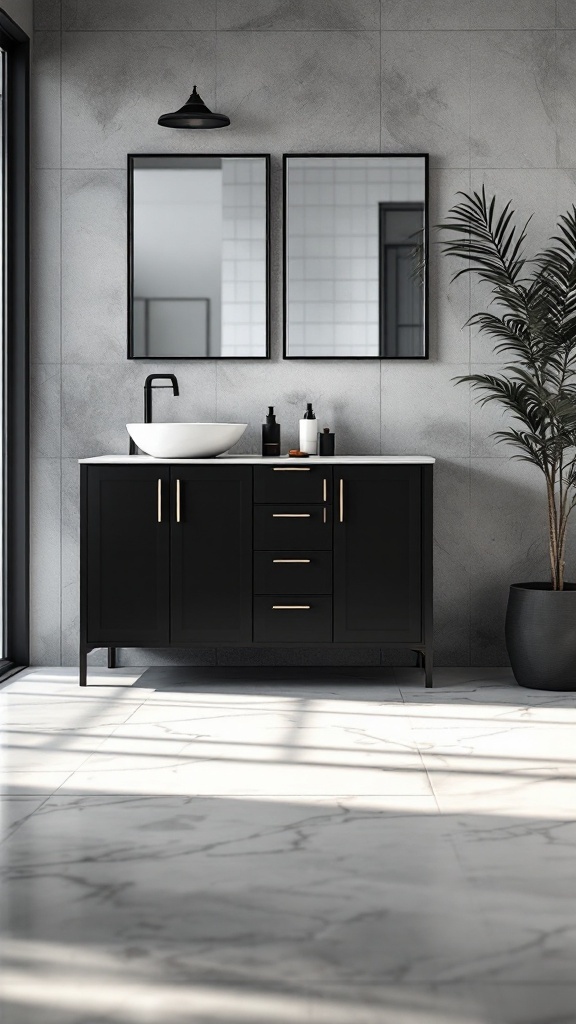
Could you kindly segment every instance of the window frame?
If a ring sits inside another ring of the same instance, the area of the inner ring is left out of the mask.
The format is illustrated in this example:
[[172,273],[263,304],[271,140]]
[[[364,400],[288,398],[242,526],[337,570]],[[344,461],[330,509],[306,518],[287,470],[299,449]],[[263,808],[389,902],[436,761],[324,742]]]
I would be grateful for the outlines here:
[[0,8],[0,46],[4,52],[3,96],[2,101],[3,134],[2,149],[3,173],[3,290],[4,294],[3,385],[3,533],[3,602],[2,606],[4,657],[0,662],[0,679],[29,664],[29,567],[30,563],[29,484],[29,256],[29,147],[30,41],[28,35]]

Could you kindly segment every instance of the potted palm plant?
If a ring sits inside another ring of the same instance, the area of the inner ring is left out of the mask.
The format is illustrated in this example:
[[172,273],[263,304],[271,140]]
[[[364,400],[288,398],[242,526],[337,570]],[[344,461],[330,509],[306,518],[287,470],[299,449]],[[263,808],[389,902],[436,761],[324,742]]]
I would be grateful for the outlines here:
[[471,273],[491,287],[490,310],[476,313],[467,321],[495,342],[495,351],[506,356],[500,374],[470,374],[456,379],[470,384],[479,403],[496,402],[508,412],[510,425],[492,435],[513,449],[512,457],[528,462],[540,471],[547,498],[550,580],[511,584],[506,620],[506,642],[513,672],[519,685],[540,689],[576,690],[576,584],[565,581],[565,557],[568,523],[576,502],[576,207],[561,217],[548,247],[531,259],[524,257],[527,223],[518,228],[510,202],[498,211],[495,197],[487,199],[484,188],[480,193],[458,193],[462,200],[452,207],[441,229],[451,234],[443,243],[443,252],[461,259],[464,265],[453,277]]

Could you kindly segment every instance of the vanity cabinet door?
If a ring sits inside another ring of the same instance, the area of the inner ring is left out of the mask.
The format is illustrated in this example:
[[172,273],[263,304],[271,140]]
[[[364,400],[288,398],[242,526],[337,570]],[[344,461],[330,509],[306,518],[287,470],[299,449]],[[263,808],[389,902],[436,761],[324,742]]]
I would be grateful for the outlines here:
[[357,466],[335,466],[334,484],[334,642],[420,642],[422,633],[421,594],[422,590],[421,569],[422,532],[421,471],[420,466]]
[[172,516],[171,539],[171,641],[177,643],[195,642],[216,643],[249,643],[252,639],[252,470],[251,466],[213,465],[185,465],[171,466]]
[[94,645],[165,646],[169,639],[169,469],[165,466],[103,466],[89,466],[83,479],[82,560],[85,576],[82,587],[85,614],[87,642]]

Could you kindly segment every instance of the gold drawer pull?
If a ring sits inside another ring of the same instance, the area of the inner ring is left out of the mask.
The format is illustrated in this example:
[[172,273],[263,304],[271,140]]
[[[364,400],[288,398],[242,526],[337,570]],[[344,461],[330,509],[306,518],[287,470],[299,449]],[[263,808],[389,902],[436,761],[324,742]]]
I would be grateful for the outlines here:
[[326,502],[327,500],[327,480],[325,477],[323,480],[323,501]]
[[275,605],[271,607],[274,610],[310,610],[312,606],[308,605]]
[[162,480],[158,478],[157,487],[157,519],[158,523],[162,523]]
[[272,518],[310,518],[312,514],[296,514],[287,513],[283,514],[272,514]]
[[311,467],[273,467],[273,471],[307,472],[311,471]]
[[273,559],[273,564],[310,564],[311,559],[298,559]]

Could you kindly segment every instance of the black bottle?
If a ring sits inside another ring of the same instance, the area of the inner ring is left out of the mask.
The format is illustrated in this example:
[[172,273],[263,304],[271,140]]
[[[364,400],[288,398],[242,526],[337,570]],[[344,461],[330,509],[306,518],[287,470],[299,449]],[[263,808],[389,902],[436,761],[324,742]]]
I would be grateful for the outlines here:
[[318,433],[318,454],[321,456],[333,456],[335,453],[335,434],[330,431],[328,427],[325,427],[322,433]]
[[281,454],[280,449],[280,424],[276,422],[274,411],[274,407],[270,405],[266,421],[262,426],[262,456],[278,456]]

